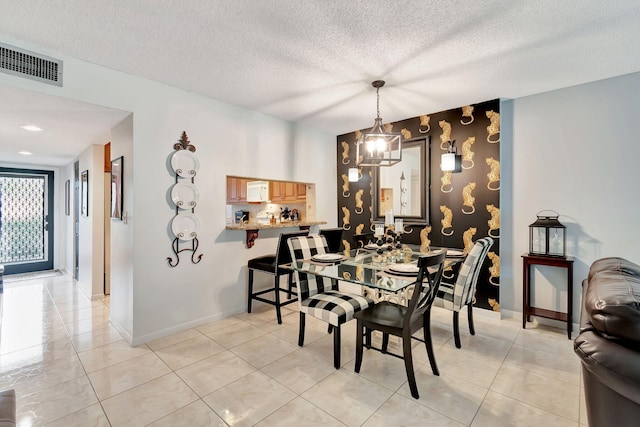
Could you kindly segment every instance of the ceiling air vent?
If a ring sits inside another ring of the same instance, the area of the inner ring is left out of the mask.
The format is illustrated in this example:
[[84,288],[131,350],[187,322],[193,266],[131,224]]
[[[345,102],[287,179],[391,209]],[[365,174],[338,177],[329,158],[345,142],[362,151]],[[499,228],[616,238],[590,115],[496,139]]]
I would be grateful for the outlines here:
[[58,86],[62,86],[62,78],[63,62],[60,60],[1,43],[0,44],[0,71],[9,74],[22,77],[33,80]]

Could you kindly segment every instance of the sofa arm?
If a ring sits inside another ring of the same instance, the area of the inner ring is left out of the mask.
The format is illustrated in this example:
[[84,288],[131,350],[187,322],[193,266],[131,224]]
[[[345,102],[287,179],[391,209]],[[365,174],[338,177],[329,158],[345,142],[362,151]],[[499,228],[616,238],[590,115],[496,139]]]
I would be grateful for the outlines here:
[[0,427],[16,427],[16,404],[15,391],[13,389],[0,392]]
[[619,394],[640,405],[640,351],[623,346],[616,342],[605,339],[594,330],[586,329],[581,332],[574,342],[574,349],[577,355],[581,358],[584,369],[588,371],[602,383]]

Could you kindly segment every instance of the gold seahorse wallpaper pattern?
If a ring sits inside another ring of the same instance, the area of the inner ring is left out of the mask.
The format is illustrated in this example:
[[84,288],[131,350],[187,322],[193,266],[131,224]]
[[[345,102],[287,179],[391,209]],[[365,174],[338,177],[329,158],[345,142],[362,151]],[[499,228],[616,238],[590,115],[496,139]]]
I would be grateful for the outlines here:
[[[405,220],[405,229],[411,233],[402,236],[403,242],[434,247],[450,247],[468,251],[475,240],[487,236],[494,237],[491,258],[486,259],[481,272],[475,299],[475,307],[499,311],[500,197],[500,100],[493,100],[435,113],[430,113],[383,125],[385,129],[400,131],[404,139],[431,138],[427,154],[427,184],[428,222],[412,224]],[[343,246],[354,248],[353,234],[367,233],[373,231],[372,214],[373,178],[372,167],[362,167],[359,182],[347,182],[348,168],[357,166],[356,143],[364,129],[337,136],[336,142],[337,172],[338,225],[344,227]],[[440,167],[440,156],[447,150],[449,140],[454,140],[463,161],[461,173],[441,172]]]

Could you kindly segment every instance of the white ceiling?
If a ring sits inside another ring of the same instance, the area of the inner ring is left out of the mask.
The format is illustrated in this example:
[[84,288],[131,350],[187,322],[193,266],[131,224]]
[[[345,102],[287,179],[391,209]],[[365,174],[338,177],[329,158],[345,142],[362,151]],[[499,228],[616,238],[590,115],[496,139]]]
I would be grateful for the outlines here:
[[[373,125],[375,114],[375,91],[369,84],[377,78],[388,82],[380,92],[382,117],[385,123],[496,98],[514,98],[640,71],[640,0],[544,0],[528,1],[506,0],[259,0],[46,0],[0,0],[0,33],[74,57],[320,129],[336,135]],[[72,115],[26,105],[30,113],[54,120],[56,127],[77,127]],[[118,115],[115,111],[90,107],[95,119],[104,112],[106,125]],[[4,125],[0,127],[0,150],[4,143],[25,134],[7,135]],[[48,143],[59,148],[66,142],[52,139]],[[1,107],[2,121],[11,108]]]

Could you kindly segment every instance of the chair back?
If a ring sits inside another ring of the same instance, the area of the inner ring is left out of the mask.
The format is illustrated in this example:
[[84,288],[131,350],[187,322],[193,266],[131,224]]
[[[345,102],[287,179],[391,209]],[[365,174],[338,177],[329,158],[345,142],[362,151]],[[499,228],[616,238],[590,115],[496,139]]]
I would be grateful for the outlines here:
[[278,240],[277,249],[275,256],[275,271],[277,275],[281,265],[288,264],[292,261],[290,252],[288,246],[288,240],[293,237],[306,236],[309,234],[309,230],[304,230],[300,231],[287,233],[281,233]]
[[374,234],[372,233],[363,233],[361,234],[355,234],[354,233],[353,238],[356,244],[356,248],[362,248],[366,245],[370,243],[374,238]]
[[413,293],[409,301],[403,327],[409,327],[417,321],[422,319],[422,317],[431,307],[436,297],[444,269],[444,264],[446,256],[446,250],[443,250],[433,255],[423,256],[419,257],[417,264],[419,268],[419,272],[414,286]]
[[[329,253],[328,246],[325,237],[320,235],[309,235],[307,236],[293,237],[288,240],[288,245],[290,252],[291,259],[299,261],[308,260],[315,255]],[[324,292],[328,290],[337,290],[337,281],[333,280],[313,274],[308,274],[295,271],[294,276],[298,289],[298,297],[299,301],[303,301],[313,295]]]
[[327,242],[330,253],[335,253],[339,252],[341,247],[342,243],[343,228],[332,228],[330,229],[322,229],[318,231],[320,235],[324,236]]
[[462,265],[459,269],[453,292],[453,306],[448,306],[446,299],[444,307],[457,311],[472,302],[475,292],[479,275],[484,261],[490,248],[493,244],[494,240],[490,237],[484,237],[476,241],[467,255]]

